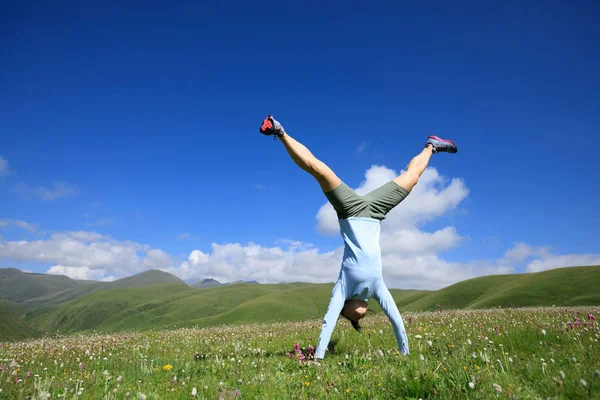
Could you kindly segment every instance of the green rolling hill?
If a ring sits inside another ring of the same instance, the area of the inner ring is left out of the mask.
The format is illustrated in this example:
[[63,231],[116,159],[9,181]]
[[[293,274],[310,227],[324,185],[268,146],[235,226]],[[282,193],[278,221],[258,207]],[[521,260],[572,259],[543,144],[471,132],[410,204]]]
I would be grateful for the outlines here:
[[190,286],[194,288],[203,289],[217,287],[223,286],[223,284],[222,284],[216,280],[212,279],[203,279],[203,280],[196,282]]
[[463,281],[431,293],[411,303],[406,305],[406,310],[418,311],[440,309],[472,309],[496,307],[540,306],[565,305],[593,305],[600,304],[600,266],[588,266],[586,267],[570,267],[551,270],[537,273],[487,276]]
[[17,269],[0,269],[0,299],[17,302],[25,305],[27,309],[35,309],[39,307],[53,307],[90,294],[97,291],[118,288],[130,288],[141,287],[159,284],[176,284],[188,287],[186,283],[173,275],[159,270],[148,270],[138,274],[111,282],[105,282],[78,280],[74,280],[65,276],[44,274],[26,273]]
[[0,300],[0,340],[18,340],[40,336],[40,333],[23,320],[23,316],[25,312],[25,309],[22,305],[5,300]]
[[72,279],[61,275],[54,275],[31,273],[26,273],[18,269],[11,268],[0,269],[0,299],[18,302],[22,302],[27,300],[73,288],[78,285],[78,281]]
[[[14,325],[14,332],[0,332],[0,340],[21,339],[29,326],[44,334],[62,333],[109,332],[171,328],[177,327],[301,320],[322,318],[327,308],[333,284],[292,283],[280,284],[256,284],[250,283],[228,284],[210,288],[196,288],[188,285],[171,275],[158,271],[148,271],[132,277],[109,283],[80,282],[78,286],[18,303],[6,301],[0,303],[0,320],[3,326]],[[436,291],[390,289],[401,313],[455,308],[472,309],[476,308],[551,305],[563,306],[600,304],[600,266],[562,268],[539,273],[487,276],[463,281]],[[383,312],[375,300],[370,300],[369,312],[375,314]]]

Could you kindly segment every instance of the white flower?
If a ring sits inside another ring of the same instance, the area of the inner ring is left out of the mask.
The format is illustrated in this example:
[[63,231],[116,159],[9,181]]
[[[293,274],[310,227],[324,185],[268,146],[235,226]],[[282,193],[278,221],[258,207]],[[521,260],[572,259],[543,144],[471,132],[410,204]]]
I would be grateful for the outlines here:
[[122,380],[122,376],[118,376],[120,377],[117,377],[116,382],[121,382]]
[[139,396],[139,400],[146,400],[146,395],[142,393],[140,393]]
[[559,374],[562,380],[566,379],[565,378],[565,373],[561,370],[560,369]]
[[415,338],[420,339],[423,337],[420,335],[415,335]]
[[511,364],[513,362],[513,358],[511,357],[509,357],[508,360]]
[[475,385],[475,383],[473,382],[469,382],[469,384],[468,384],[471,389],[474,389]]
[[583,387],[587,387],[587,383],[586,380],[582,379],[581,378],[580,382]]
[[544,335],[546,335],[546,331],[543,329],[542,328],[541,333]]
[[423,354],[419,355],[420,360],[423,361],[424,360],[424,356],[422,355]]
[[498,393],[501,393],[502,391],[502,387],[499,385],[495,383],[494,382],[493,387]]
[[432,344],[432,341],[427,341],[427,343],[431,348]]
[[196,396],[197,392],[197,391],[196,387],[194,387],[191,392],[192,397],[193,396]]

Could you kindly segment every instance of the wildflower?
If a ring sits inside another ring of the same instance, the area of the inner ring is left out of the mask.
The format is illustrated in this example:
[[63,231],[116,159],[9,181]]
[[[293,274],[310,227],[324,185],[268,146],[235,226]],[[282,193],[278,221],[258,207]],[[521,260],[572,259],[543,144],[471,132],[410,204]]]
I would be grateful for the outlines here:
[[475,383],[473,382],[469,382],[469,384],[468,384],[470,388],[470,389],[474,389],[475,385]]
[[307,388],[310,384],[310,382],[306,381],[305,380],[304,384]]
[[146,400],[146,395],[142,393],[140,393],[139,396],[139,400]]
[[122,376],[118,376],[116,380],[117,383],[118,381],[118,383],[122,381]]
[[546,335],[546,332],[543,328],[541,331],[542,335]]
[[587,381],[585,379],[581,379],[580,382],[580,383],[583,387],[587,387]]
[[596,377],[600,377],[600,372],[599,370],[595,370],[594,373]]
[[496,391],[496,392],[501,393],[502,391],[502,387],[499,385],[495,383],[494,382],[493,387]]
[[422,355],[423,354],[419,355],[420,360],[423,361],[424,360],[424,356]]
[[432,344],[432,341],[427,341],[427,343],[431,348]]
[[560,369],[559,374],[562,380],[566,379],[565,378],[565,373],[561,370]]
[[173,366],[169,364],[163,366],[163,370],[167,371],[171,370]]
[[197,395],[197,391],[196,387],[194,387],[191,392],[191,395],[195,397]]

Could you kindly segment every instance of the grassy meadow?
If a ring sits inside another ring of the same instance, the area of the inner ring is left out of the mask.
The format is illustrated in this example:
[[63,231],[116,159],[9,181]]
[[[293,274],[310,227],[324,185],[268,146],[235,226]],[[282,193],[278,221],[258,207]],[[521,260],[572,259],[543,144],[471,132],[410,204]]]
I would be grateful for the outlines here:
[[386,318],[380,314],[365,317],[363,332],[357,334],[343,318],[339,320],[325,359],[315,362],[310,360],[311,347],[317,345],[321,321],[316,319],[300,322],[288,322],[125,332],[110,334],[95,333],[4,343],[0,345],[0,399],[193,399],[252,399],[256,398],[283,399],[459,399],[463,398],[576,399],[600,398],[600,332],[596,318],[600,313],[600,307],[582,306],[563,308],[524,308],[419,312],[403,314],[410,342],[410,354],[404,358],[397,352],[393,332]]

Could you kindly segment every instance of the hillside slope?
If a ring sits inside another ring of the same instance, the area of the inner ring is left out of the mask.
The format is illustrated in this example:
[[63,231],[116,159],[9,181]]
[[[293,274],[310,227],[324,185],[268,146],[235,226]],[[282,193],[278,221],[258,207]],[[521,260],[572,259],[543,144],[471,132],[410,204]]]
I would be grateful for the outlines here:
[[55,275],[31,273],[26,273],[18,269],[12,268],[0,269],[0,299],[16,302],[22,302],[34,298],[62,291],[77,286],[78,282],[72,279],[62,275]]
[[25,309],[22,305],[4,300],[0,300],[0,342],[19,340],[39,336],[39,333],[24,321],[22,317],[25,311]]
[[497,307],[590,305],[600,304],[600,266],[587,266],[585,267],[569,267],[528,274],[486,276],[463,281],[434,292],[406,305],[406,310],[417,311],[440,309],[453,309],[458,308],[469,309]]

